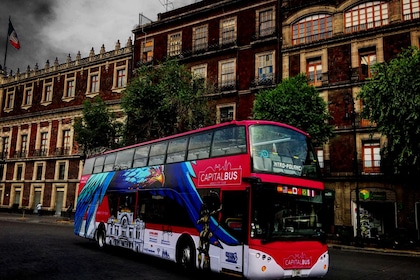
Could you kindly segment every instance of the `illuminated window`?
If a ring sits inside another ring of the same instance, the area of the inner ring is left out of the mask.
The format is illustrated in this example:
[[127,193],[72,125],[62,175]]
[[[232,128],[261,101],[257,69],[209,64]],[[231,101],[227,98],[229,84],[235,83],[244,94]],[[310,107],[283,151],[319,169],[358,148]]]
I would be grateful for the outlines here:
[[382,26],[388,24],[388,3],[383,1],[374,1],[361,4],[352,8],[345,13],[345,29],[347,33],[355,32],[368,29]]
[[151,62],[153,59],[153,52],[154,44],[153,40],[147,40],[143,42],[142,47],[141,53],[142,57],[141,58],[142,62]]
[[176,33],[168,35],[168,56],[175,56],[181,54],[182,46],[182,41],[181,32],[177,32],[179,33]]
[[307,17],[292,25],[292,39],[294,45],[299,44],[308,43],[332,37],[332,16],[327,14],[318,14],[320,15],[315,15]]
[[403,0],[403,14],[404,20],[410,20],[419,18],[420,11],[419,4],[420,1],[418,0]]

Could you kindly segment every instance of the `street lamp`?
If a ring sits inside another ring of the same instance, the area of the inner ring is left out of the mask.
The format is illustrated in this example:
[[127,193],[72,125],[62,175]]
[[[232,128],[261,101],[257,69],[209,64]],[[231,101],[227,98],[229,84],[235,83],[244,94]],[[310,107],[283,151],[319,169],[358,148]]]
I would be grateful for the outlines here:
[[[354,166],[355,182],[356,186],[355,190],[356,194],[356,245],[361,247],[361,231],[360,206],[359,183],[359,176],[357,152],[357,144],[356,123],[356,119],[355,104],[352,95],[347,93],[343,99],[345,106],[345,113],[344,120],[351,120],[352,124],[353,139],[354,145],[354,151],[353,155],[354,161]],[[351,110],[349,113],[349,105]]]

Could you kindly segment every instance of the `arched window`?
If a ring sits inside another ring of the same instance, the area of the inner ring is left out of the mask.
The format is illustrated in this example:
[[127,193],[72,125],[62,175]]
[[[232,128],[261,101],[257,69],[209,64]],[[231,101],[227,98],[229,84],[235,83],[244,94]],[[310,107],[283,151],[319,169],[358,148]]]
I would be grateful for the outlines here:
[[319,14],[307,17],[295,23],[292,27],[292,31],[293,45],[308,43],[315,41],[324,39],[332,37],[332,16],[327,14]]
[[388,17],[388,3],[381,1],[374,1],[361,4],[352,8],[345,13],[345,32],[350,33],[382,26],[389,24]]

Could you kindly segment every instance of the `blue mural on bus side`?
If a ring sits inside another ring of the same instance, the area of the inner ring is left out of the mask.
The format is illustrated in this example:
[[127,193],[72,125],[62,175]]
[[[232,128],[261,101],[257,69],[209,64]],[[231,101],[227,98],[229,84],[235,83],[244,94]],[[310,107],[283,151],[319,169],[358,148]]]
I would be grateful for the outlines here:
[[[182,163],[144,167],[91,175],[79,195],[75,217],[75,233],[79,234],[82,225],[83,217],[87,214],[86,225],[89,225],[95,214],[96,207],[101,203],[107,191],[131,192],[146,188],[154,194],[170,198],[186,209],[191,220],[196,226],[197,231],[201,232],[203,225],[195,222],[200,219],[200,212],[203,202],[197,191],[192,179],[196,177],[192,164],[195,162],[182,162]],[[210,243],[214,245],[221,246],[219,240],[228,245],[238,245],[239,241],[218,225],[217,221],[212,216],[210,219],[210,230],[212,233]],[[89,206],[94,204],[94,208]]]

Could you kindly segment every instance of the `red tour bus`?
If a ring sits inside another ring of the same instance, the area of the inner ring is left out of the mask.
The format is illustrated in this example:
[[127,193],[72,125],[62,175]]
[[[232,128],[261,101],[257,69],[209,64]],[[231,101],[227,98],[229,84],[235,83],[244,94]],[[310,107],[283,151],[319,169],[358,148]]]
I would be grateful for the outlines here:
[[329,265],[329,254],[322,222],[324,216],[323,197],[324,186],[320,179],[319,165],[308,134],[288,125],[269,121],[253,120],[224,123],[168,137],[107,152],[98,156],[86,159],[80,185],[74,224],[75,235],[95,240],[99,246],[118,246],[175,262],[187,268],[207,269],[216,272],[232,274],[250,279],[274,279],[296,277],[322,277],[327,273]]

